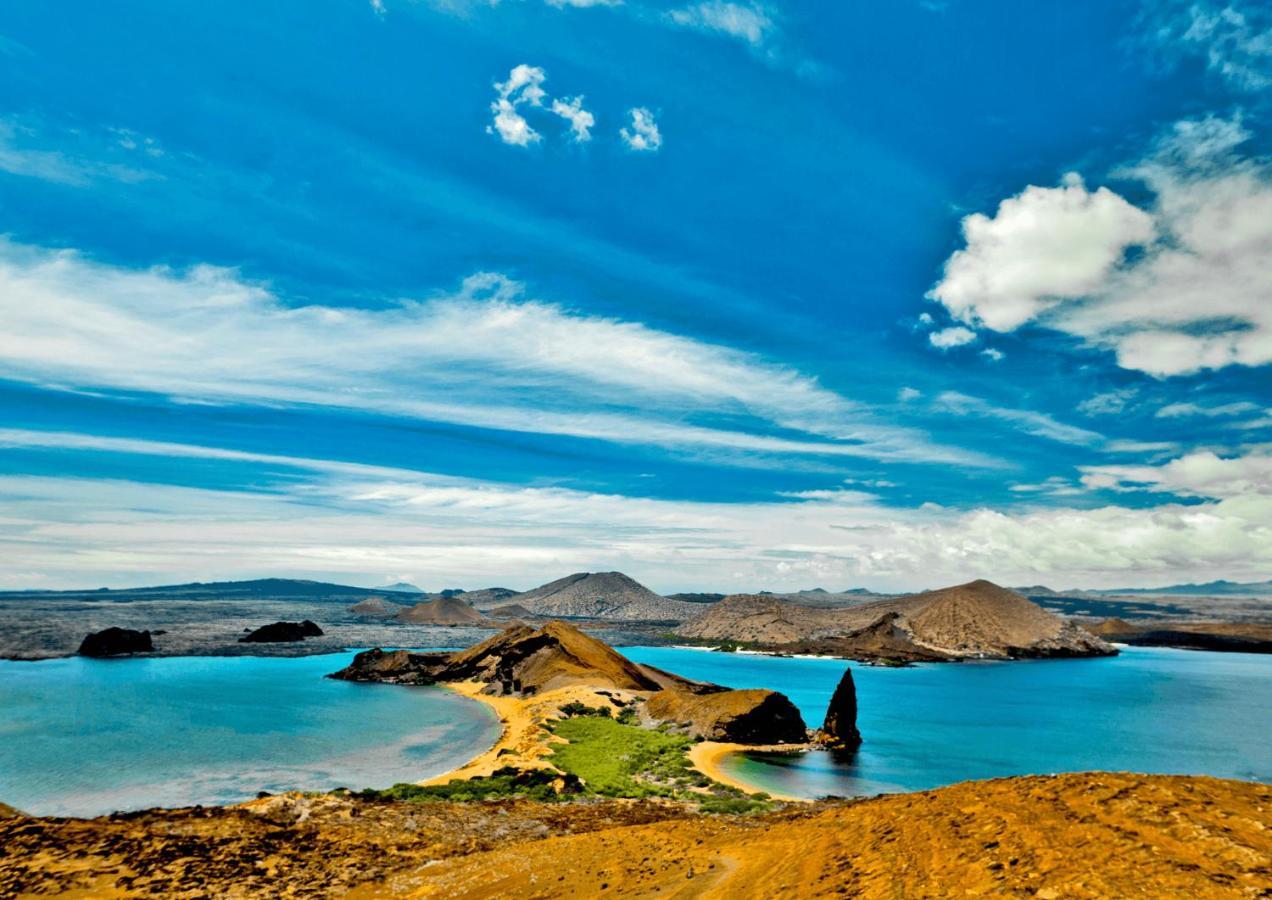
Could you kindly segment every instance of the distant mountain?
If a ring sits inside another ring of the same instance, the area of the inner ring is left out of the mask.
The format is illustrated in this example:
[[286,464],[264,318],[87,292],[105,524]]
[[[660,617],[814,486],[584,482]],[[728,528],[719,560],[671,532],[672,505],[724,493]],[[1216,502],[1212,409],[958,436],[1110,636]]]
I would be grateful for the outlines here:
[[490,620],[462,600],[452,597],[441,597],[428,601],[422,602],[398,612],[396,617],[399,622],[410,624],[423,624],[445,626],[473,625],[477,626],[490,624]]
[[519,604],[540,616],[579,618],[597,618],[624,621],[683,621],[702,612],[702,605],[668,598],[656,594],[622,573],[576,573],[511,598],[510,602]]
[[1152,588],[1134,588],[1112,589],[1084,592],[1102,595],[1152,595],[1221,596],[1272,596],[1272,580],[1256,582],[1241,583],[1223,580],[1197,584],[1182,584]]
[[383,591],[388,591],[400,593],[419,594],[426,593],[423,589],[411,583],[403,582],[397,582],[377,589]]
[[676,600],[693,603],[713,603],[723,599],[727,595],[720,593],[689,592],[691,593],[679,593],[667,595],[668,599]]
[[745,641],[770,646],[800,646],[865,658],[948,659],[971,657],[1063,656],[1100,655],[1113,652],[1112,648],[1088,632],[1052,614],[1017,593],[982,580],[958,586],[849,607],[807,606],[784,601],[772,596],[744,595],[729,597],[679,627],[678,634],[700,639]]
[[478,609],[485,611],[506,604],[509,598],[516,596],[518,592],[511,589],[499,587],[466,591],[453,595],[457,599],[461,600]]
[[332,599],[359,598],[383,594],[385,589],[370,589],[308,580],[268,578],[251,580],[202,583],[198,582],[174,585],[117,589],[102,588],[85,590],[0,592],[0,596],[13,598],[25,595],[74,599],[122,601],[162,598],[190,600],[207,599],[270,599],[275,600],[298,599]]

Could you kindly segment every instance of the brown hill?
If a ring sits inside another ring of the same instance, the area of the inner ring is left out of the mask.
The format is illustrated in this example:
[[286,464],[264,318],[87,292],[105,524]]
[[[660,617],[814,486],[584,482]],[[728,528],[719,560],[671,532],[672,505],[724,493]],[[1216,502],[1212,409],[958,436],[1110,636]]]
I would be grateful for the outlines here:
[[486,617],[463,601],[453,598],[439,598],[420,603],[399,612],[396,617],[399,622],[410,624],[422,624],[444,626],[489,625],[490,621]]
[[522,605],[536,615],[549,617],[605,619],[619,621],[683,621],[702,612],[701,605],[661,597],[621,572],[577,573],[516,596],[509,601]]
[[678,628],[678,634],[698,639],[747,641],[770,647],[805,647],[864,658],[931,659],[1106,655],[1117,651],[1091,633],[1050,613],[1019,594],[982,580],[959,586],[874,602],[850,608],[813,608],[758,595],[730,597]]
[[403,609],[401,605],[387,601],[384,597],[375,596],[367,598],[349,607],[348,611],[356,615],[365,617],[386,618],[398,615]]
[[379,648],[359,653],[348,667],[329,676],[342,680],[412,684],[482,682],[481,695],[528,698],[581,686],[591,691],[628,692],[645,700],[646,719],[669,722],[693,734],[742,743],[804,743],[808,733],[798,710],[783,694],[766,690],[731,690],[717,685],[695,682],[652,667],[635,664],[610,646],[564,622],[553,621],[538,629],[524,625],[515,625],[469,649],[451,654],[414,654],[407,651],[385,652]]
[[466,591],[453,595],[456,598],[483,612],[492,607],[506,603],[509,598],[516,596],[518,592],[507,588],[499,587],[488,588]]

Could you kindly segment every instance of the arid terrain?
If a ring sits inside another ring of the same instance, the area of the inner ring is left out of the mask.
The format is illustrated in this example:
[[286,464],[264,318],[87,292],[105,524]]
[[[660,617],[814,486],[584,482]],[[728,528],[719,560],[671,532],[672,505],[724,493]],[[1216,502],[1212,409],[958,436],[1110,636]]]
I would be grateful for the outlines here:
[[973,657],[988,658],[1107,655],[1116,651],[1098,637],[1057,616],[1019,594],[982,580],[949,588],[843,608],[818,608],[796,605],[766,596],[740,595],[726,598],[677,628],[677,634],[694,639],[743,642],[764,649],[837,654],[857,658],[895,660],[940,660]]
[[512,800],[471,803],[368,801],[349,796],[278,796],[227,808],[153,811],[87,820],[0,819],[0,895],[231,897],[259,896],[438,897],[654,896],[738,898],[775,896],[948,897],[990,894],[1047,898],[1176,897],[1251,898],[1272,895],[1272,787],[1207,778],[1088,773],[961,784],[934,791],[853,802],[795,805],[761,816],[702,816],[677,803],[612,801],[545,803]]

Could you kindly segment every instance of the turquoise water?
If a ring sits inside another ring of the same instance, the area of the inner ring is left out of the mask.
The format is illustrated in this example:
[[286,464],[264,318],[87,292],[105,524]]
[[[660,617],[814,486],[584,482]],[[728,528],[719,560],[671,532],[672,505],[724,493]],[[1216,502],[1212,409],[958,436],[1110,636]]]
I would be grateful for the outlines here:
[[[456,766],[493,744],[499,726],[487,708],[441,689],[351,684],[321,677],[348,663],[351,653],[298,658],[198,657],[99,661],[75,658],[32,663],[0,662],[0,800],[34,813],[87,815],[148,806],[223,803],[249,798],[260,790],[357,788],[425,778]],[[726,765],[739,777],[774,791],[798,796],[857,795],[924,789],[967,779],[1091,769],[1203,774],[1272,782],[1272,657],[1130,647],[1112,659],[928,665],[893,670],[854,665],[865,745],[848,759],[825,753],[735,756]],[[846,663],[827,659],[793,659],[670,648],[622,648],[634,660],[733,687],[769,687],[790,695],[810,724],[819,724]]]
[[[933,664],[896,669],[852,665],[859,696],[859,726],[866,743],[846,759],[827,752],[732,756],[725,766],[736,776],[776,792],[797,796],[858,795],[927,789],[964,780],[1097,769],[1161,773],[1202,774],[1272,782],[1272,656],[1199,652],[1152,648],[1127,648],[1117,657],[1102,659]],[[845,663],[838,660],[780,658],[673,648],[625,648],[630,658],[690,677],[740,688],[765,687],[783,691],[795,702],[810,725],[820,724]]]
[[348,664],[352,653],[300,658],[192,657],[97,661],[75,658],[36,662],[0,662],[0,800],[34,814],[87,815],[154,806],[225,803],[250,798],[261,790],[357,788],[421,779],[451,769],[494,744],[499,723],[485,706],[438,688],[352,684],[322,677]]

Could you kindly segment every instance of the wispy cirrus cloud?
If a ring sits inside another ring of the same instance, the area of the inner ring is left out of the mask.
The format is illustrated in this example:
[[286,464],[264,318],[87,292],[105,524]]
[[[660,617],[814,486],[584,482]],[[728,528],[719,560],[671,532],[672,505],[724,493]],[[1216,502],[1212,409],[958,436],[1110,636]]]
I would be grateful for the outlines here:
[[[96,477],[0,476],[6,527],[0,535],[0,586],[27,583],[56,571],[59,586],[152,583],[175,579],[224,577],[225,573],[297,575],[367,583],[385,572],[408,571],[431,583],[528,587],[574,569],[621,568],[658,589],[789,589],[824,583],[863,583],[884,589],[914,589],[984,576],[1013,581],[1053,577],[1087,585],[1140,584],[1197,573],[1255,577],[1272,563],[1272,508],[1266,460],[1229,469],[1201,459],[1187,479],[1202,503],[1080,509],[1051,506],[1020,511],[885,508],[862,490],[816,491],[759,502],[721,503],[630,496],[449,477],[417,471],[152,441],[10,429],[0,432],[0,447],[59,447],[91,454],[103,453],[202,459],[294,470],[285,477],[254,477],[254,489],[211,489]],[[1075,491],[1061,477],[1020,490],[1055,501]],[[1132,475],[1150,478],[1167,467],[1136,467]]]
[[835,393],[800,372],[735,349],[615,319],[579,314],[554,304],[524,298],[522,286],[496,274],[472,276],[457,293],[375,309],[288,305],[262,285],[245,282],[232,271],[202,265],[182,272],[165,269],[129,270],[90,261],[73,253],[0,242],[0,296],[6,327],[0,335],[0,376],[36,383],[142,391],[228,403],[287,403],[353,409],[485,427],[672,448],[708,448],[748,453],[853,456],[873,459],[994,464],[981,454],[936,444],[920,431],[878,422],[868,406]]
[[1170,62],[1188,56],[1204,58],[1208,70],[1239,90],[1260,91],[1272,86],[1272,13],[1265,4],[1225,0],[1221,3],[1204,0],[1153,0],[1145,3],[1142,18],[1154,50]]
[[937,396],[933,406],[937,411],[962,416],[972,416],[1001,421],[1031,435],[1062,443],[1084,446],[1094,445],[1104,440],[1101,435],[1093,431],[1062,423],[1050,415],[1036,411],[999,406],[980,398],[954,391],[946,391]]

